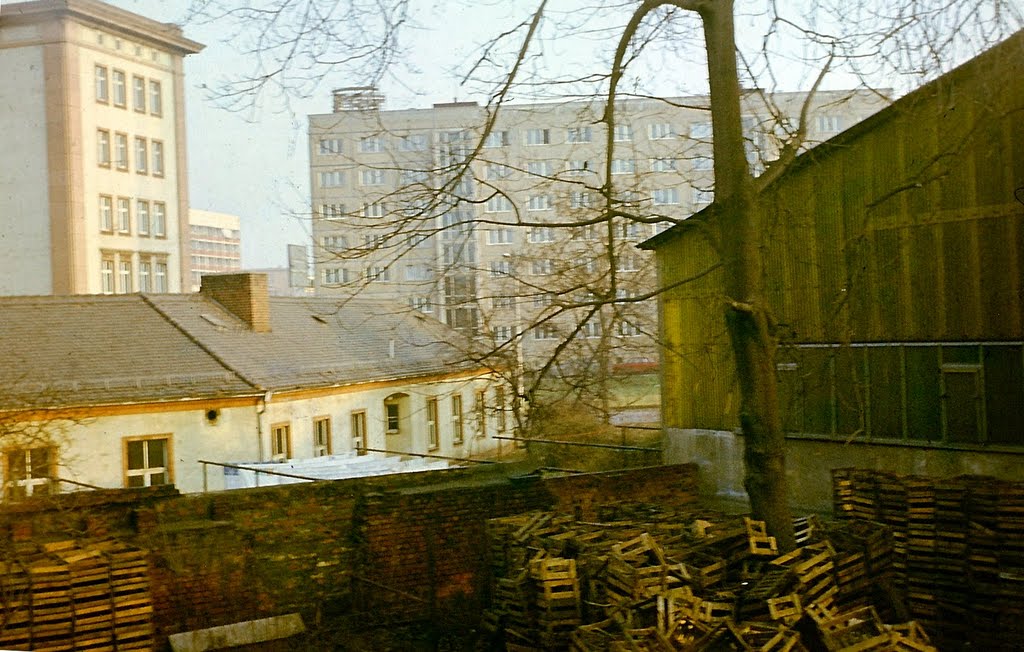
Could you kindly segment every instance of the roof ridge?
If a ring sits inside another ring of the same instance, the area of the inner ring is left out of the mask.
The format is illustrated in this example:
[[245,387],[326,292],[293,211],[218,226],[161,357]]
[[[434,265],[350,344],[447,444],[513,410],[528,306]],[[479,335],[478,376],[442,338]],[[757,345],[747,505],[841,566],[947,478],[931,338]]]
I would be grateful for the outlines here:
[[148,296],[144,294],[139,294],[140,298],[158,314],[162,318],[180,332],[188,339],[223,367],[243,382],[260,391],[265,391],[266,388],[249,378],[231,365],[225,360],[206,345],[190,331],[179,323],[163,310]]

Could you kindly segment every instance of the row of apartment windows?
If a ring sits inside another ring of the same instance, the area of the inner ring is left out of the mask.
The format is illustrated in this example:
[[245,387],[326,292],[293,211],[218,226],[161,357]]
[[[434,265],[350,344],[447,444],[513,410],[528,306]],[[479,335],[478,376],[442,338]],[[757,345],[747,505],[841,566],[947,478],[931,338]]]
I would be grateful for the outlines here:
[[[678,205],[681,201],[680,188],[659,188],[651,191],[650,197],[652,205]],[[484,213],[493,213],[512,212],[514,207],[512,200],[506,195],[495,195],[484,201]],[[553,195],[532,195],[527,197],[526,210],[530,211],[553,210],[555,206]],[[570,194],[570,208],[583,208],[595,205],[597,199],[594,194],[582,192],[575,192]],[[693,205],[703,205],[710,204],[713,200],[713,190],[704,188],[691,188],[691,197]],[[636,201],[635,197],[631,196],[630,199]]]
[[132,235],[132,219],[133,203],[136,223],[135,232],[138,236],[165,238],[167,234],[167,211],[165,202],[142,199],[137,199],[133,202],[133,198],[100,194],[99,199],[99,223],[101,232],[128,235]]
[[191,242],[191,247],[194,252],[200,252],[227,257],[236,258],[240,257],[240,245],[230,242],[212,242],[193,239]]
[[[130,166],[129,157],[129,134],[114,131],[113,138],[110,131],[106,129],[97,129],[97,164],[101,167],[110,168],[113,164],[119,171],[128,171]],[[135,172],[139,174],[151,174],[156,177],[164,177],[165,171],[164,142],[135,135],[133,140],[134,146]]]
[[125,294],[135,292],[146,292],[165,293],[169,291],[168,280],[168,264],[166,255],[143,252],[105,251],[101,253],[100,270],[101,292],[105,294]]
[[[548,258],[531,260],[527,269],[527,273],[532,276],[541,276],[552,275],[568,269],[576,269],[592,273],[597,271],[597,259],[589,258],[581,258],[564,260]],[[640,255],[629,253],[616,256],[616,272],[635,272],[640,270],[641,264]],[[489,270],[489,275],[494,278],[513,276],[515,272],[513,264],[507,260],[490,261]]]
[[238,240],[240,237],[240,231],[236,229],[232,229],[194,224],[190,224],[190,235],[196,238],[202,238],[218,240],[220,239],[233,240]]
[[191,262],[193,270],[206,271],[216,271],[235,270],[240,269],[240,260],[236,257],[227,257],[196,255],[191,255]]
[[[97,102],[112,105],[119,108],[127,108],[129,95],[128,77],[125,71],[97,64],[95,68],[95,98]],[[163,115],[162,87],[160,80],[148,79],[139,75],[132,75],[130,91],[133,110],[139,113],[147,113],[159,117]]]
[[[533,340],[552,340],[561,339],[566,335],[557,327],[550,324],[542,324],[531,329]],[[639,337],[642,333],[641,328],[631,321],[623,320],[616,323],[615,332],[619,337]],[[513,339],[515,332],[512,326],[506,325],[499,325],[492,328],[492,335],[496,343],[506,343]],[[577,336],[586,339],[600,338],[602,330],[600,322],[586,322],[579,329]]]

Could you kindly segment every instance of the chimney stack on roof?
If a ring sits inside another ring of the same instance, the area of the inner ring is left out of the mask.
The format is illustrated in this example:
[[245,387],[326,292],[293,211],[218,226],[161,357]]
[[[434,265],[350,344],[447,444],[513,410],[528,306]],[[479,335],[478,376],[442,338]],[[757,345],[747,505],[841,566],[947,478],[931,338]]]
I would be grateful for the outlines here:
[[268,279],[266,273],[229,273],[206,275],[202,276],[200,294],[216,301],[227,310],[246,323],[253,332],[271,332],[269,304]]

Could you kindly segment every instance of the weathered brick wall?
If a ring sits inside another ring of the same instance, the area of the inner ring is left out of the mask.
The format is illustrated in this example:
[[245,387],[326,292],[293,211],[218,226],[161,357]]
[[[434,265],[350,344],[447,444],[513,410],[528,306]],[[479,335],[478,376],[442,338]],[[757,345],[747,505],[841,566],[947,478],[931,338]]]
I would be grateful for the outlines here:
[[0,530],[10,539],[47,540],[112,536],[151,551],[154,616],[159,641],[172,633],[296,611],[314,628],[320,619],[354,613],[394,616],[471,619],[485,599],[488,582],[486,519],[536,509],[557,509],[590,517],[601,503],[623,500],[650,500],[675,505],[692,504],[696,495],[696,465],[679,465],[559,478],[506,478],[497,470],[471,469],[182,496],[165,489],[65,497],[0,508]]

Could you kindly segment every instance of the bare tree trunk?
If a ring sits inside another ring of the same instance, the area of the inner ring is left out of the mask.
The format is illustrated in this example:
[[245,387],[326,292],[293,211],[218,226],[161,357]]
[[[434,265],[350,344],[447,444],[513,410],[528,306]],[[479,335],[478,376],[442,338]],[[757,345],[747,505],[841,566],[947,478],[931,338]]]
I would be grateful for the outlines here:
[[740,94],[736,61],[732,2],[722,0],[701,6],[708,57],[713,130],[714,162],[718,233],[726,280],[725,317],[734,352],[741,396],[740,419],[744,440],[745,485],[754,517],[763,519],[782,550],[790,550],[795,546],[793,526],[785,473],[785,442],[778,408],[775,369],[776,340],[772,332],[764,291],[761,240],[764,236],[762,213],[756,199],[756,189],[746,158],[742,129]]

